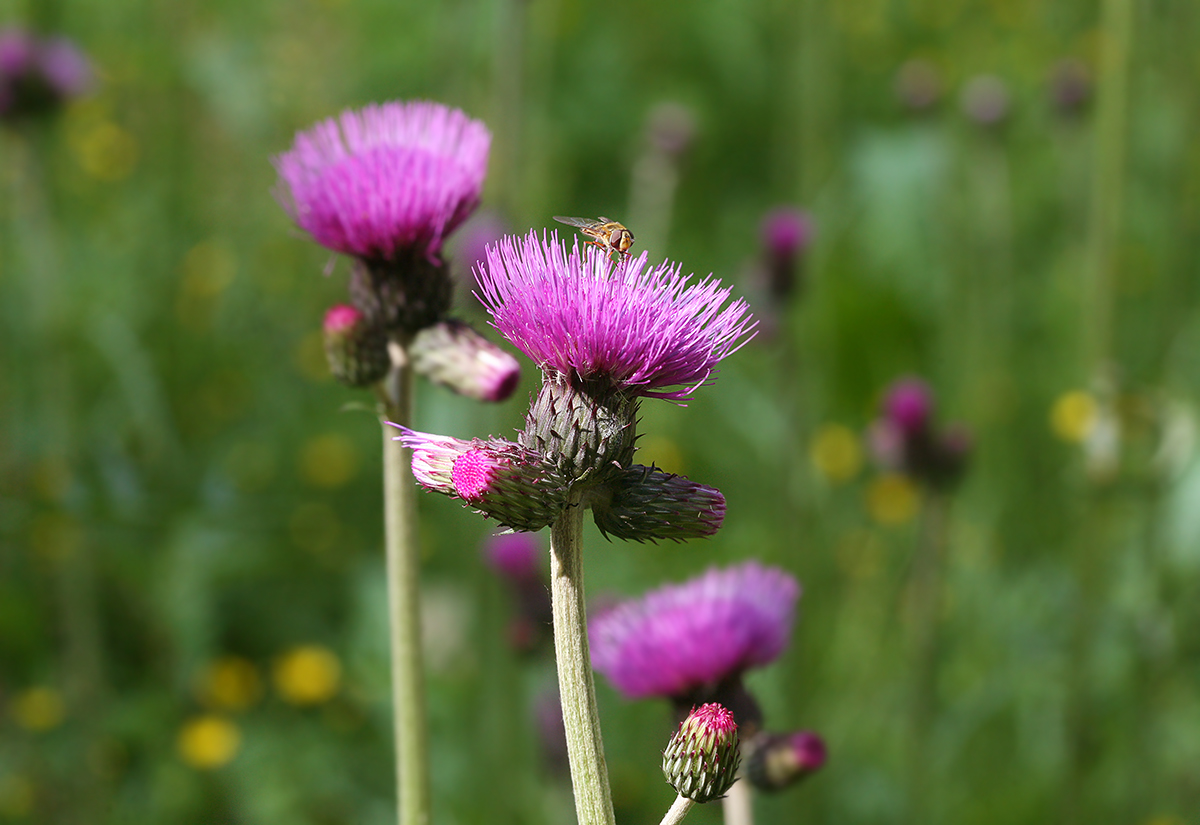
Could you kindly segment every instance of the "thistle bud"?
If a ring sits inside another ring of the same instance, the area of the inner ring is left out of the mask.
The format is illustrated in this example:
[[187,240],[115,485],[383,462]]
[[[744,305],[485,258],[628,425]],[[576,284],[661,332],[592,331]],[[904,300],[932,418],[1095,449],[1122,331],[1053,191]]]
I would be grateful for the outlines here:
[[612,496],[607,502],[596,501],[592,504],[596,525],[606,537],[611,535],[623,540],[654,541],[665,539],[678,541],[714,535],[722,524],[725,512],[725,500],[720,491],[653,467],[634,465],[625,469],[612,485]]
[[353,387],[366,387],[382,379],[391,367],[386,333],[380,328],[370,323],[361,311],[351,305],[339,304],[329,309],[325,316],[323,326],[325,351],[331,372],[340,381]]
[[353,302],[374,322],[390,332],[411,336],[428,326],[435,324],[450,308],[453,286],[446,266],[421,254],[399,255],[395,260],[361,259],[355,262],[350,275],[349,289]]
[[827,752],[823,739],[814,733],[802,731],[788,734],[762,734],[747,743],[746,777],[757,788],[768,791],[779,791],[795,783],[820,769],[826,761]]
[[663,770],[668,783],[683,797],[702,803],[723,796],[734,783],[740,760],[737,726],[732,713],[719,704],[710,703],[693,710],[670,741],[663,755]]
[[467,397],[482,401],[501,401],[509,397],[515,389],[520,377],[520,367],[516,359],[462,321],[447,319],[421,330],[413,340],[410,352],[414,369],[431,380]]
[[515,444],[497,439],[465,441],[451,437],[432,435],[401,428],[400,441],[413,452],[412,467],[415,480],[427,489],[464,500],[483,515],[494,518],[503,526],[516,531],[536,531],[552,523],[561,513],[565,506],[567,487],[535,454]]

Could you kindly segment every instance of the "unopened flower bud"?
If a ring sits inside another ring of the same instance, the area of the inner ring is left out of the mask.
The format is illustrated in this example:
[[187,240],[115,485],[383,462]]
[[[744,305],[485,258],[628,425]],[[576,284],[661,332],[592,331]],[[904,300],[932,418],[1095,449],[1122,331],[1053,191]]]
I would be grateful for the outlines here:
[[612,497],[606,502],[597,501],[592,504],[596,525],[603,534],[625,540],[647,541],[668,540],[680,541],[714,535],[721,526],[725,512],[725,499],[719,490],[691,481],[684,477],[641,465],[632,465],[624,470],[621,476],[612,483]]
[[826,761],[826,747],[822,738],[814,733],[803,731],[786,734],[762,734],[746,744],[746,777],[757,788],[768,791],[780,791],[817,771]]
[[446,319],[423,329],[416,335],[410,348],[413,368],[433,381],[467,397],[483,401],[501,401],[509,397],[517,386],[520,376],[520,367],[515,358],[481,335],[465,322],[452,319]]
[[323,324],[324,346],[330,370],[338,380],[351,386],[360,387],[368,386],[382,379],[387,373],[390,367],[386,333],[379,327],[369,322],[362,312],[352,305],[338,304],[327,310]]
[[734,783],[740,762],[737,725],[731,712],[719,704],[710,703],[693,710],[670,741],[663,755],[663,770],[668,783],[683,797],[702,803],[723,796]]
[[516,444],[497,439],[464,441],[460,439],[417,432],[401,427],[400,441],[412,451],[412,469],[416,481],[428,489],[463,500],[483,515],[494,518],[503,526],[518,531],[536,531],[552,523],[561,513],[566,501],[567,486],[530,451]]

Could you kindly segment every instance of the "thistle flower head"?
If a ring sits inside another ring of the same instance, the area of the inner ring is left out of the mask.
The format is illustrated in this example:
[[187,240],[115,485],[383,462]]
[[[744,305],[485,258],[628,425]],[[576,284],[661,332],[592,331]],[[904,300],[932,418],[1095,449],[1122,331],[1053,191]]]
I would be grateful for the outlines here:
[[82,52],[68,38],[60,37],[42,39],[23,29],[10,28],[0,31],[0,117],[9,118],[48,113],[69,100],[87,92],[94,80],[92,66]]
[[771,258],[791,259],[805,250],[813,237],[813,224],[808,214],[799,209],[791,207],[779,207],[769,212],[763,219],[760,228],[762,243]]
[[783,571],[751,561],[725,568],[713,568],[700,576],[680,584],[669,585],[619,605],[592,620],[589,630],[593,667],[607,677],[620,692],[631,698],[658,696],[675,698],[685,696],[698,688],[733,678],[748,668],[764,665],[776,659],[788,644],[800,587],[794,578]]
[[681,795],[696,802],[703,803],[724,795],[734,783],[740,759],[738,728],[732,713],[720,704],[710,703],[694,709],[682,723],[663,753],[663,772],[669,784]]
[[489,566],[506,579],[515,582],[523,582],[529,580],[540,580],[543,566],[544,549],[540,540],[530,533],[504,533],[489,537],[484,546],[484,553]]
[[744,300],[729,301],[731,289],[710,277],[695,282],[669,261],[651,268],[646,254],[613,263],[605,252],[588,245],[581,251],[577,240],[569,250],[554,232],[540,238],[533,232],[523,238],[507,237],[488,249],[486,263],[477,270],[480,298],[492,316],[497,329],[544,370],[584,382],[606,382],[630,395],[682,400],[713,379],[718,362],[747,342],[754,325]]
[[934,407],[934,398],[928,385],[922,380],[912,377],[899,379],[889,387],[884,403],[885,416],[901,433],[911,436],[926,429],[930,422]]
[[393,261],[405,251],[436,259],[444,238],[477,207],[486,170],[491,135],[483,124],[457,110],[433,102],[415,101],[371,105],[322,122],[297,135],[292,148],[274,159],[281,181],[276,196],[298,225],[325,247],[364,259]]
[[757,788],[767,791],[780,791],[819,770],[827,760],[827,748],[821,736],[808,731],[799,731],[790,733],[763,733],[746,743],[746,777]]

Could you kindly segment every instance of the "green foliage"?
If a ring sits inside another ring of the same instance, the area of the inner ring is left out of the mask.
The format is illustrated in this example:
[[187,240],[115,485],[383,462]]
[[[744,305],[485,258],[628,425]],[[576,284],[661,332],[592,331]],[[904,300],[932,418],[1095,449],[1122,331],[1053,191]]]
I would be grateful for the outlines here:
[[[579,4],[547,0],[212,2],[0,3],[0,23],[29,23],[73,36],[100,67],[100,89],[50,122],[0,130],[0,823],[386,823],[394,819],[377,425],[370,400],[328,378],[319,341],[323,309],[343,298],[347,267],[294,231],[273,198],[271,156],[287,148],[296,129],[372,99],[419,97],[448,102],[486,120],[496,135],[485,202],[518,230],[553,225],[552,214],[629,216],[633,170],[648,160],[647,115],[658,102],[682,102],[695,117],[695,140],[678,161],[678,189],[650,215],[669,227],[656,256],[737,282],[758,260],[757,220],[779,202],[804,205],[818,225],[799,292],[787,306],[757,297],[775,329],[736,355],[688,408],[645,403],[639,459],[720,487],[729,500],[726,525],[712,540],[663,547],[585,540],[589,593],[627,595],[750,555],[794,571],[806,589],[792,650],[751,680],[771,729],[814,728],[828,741],[829,765],[802,786],[757,802],[761,822],[1184,823],[1200,809],[1197,586],[1200,576],[1195,400],[1200,389],[1200,318],[1194,250],[1200,238],[1196,7],[1181,0],[1136,5],[1123,157],[1097,157],[1096,99],[1067,115],[1051,106],[1047,82],[1058,59],[1074,56],[1097,73],[1107,33],[1093,3],[882,0]],[[553,679],[544,653],[519,661],[506,645],[512,605],[478,554],[490,525],[439,496],[422,497],[435,820],[446,823],[572,822],[566,779],[540,751],[534,704]],[[929,501],[907,510],[873,468],[819,473],[811,448],[827,423],[865,431],[887,383],[905,372],[925,375],[938,394],[940,419],[966,421],[975,436],[971,468],[948,508],[933,654],[922,660],[915,566]],[[656,821],[674,796],[658,777],[658,757],[674,726],[665,703],[626,703],[602,683],[599,698],[619,820]],[[512,401],[490,408],[420,385],[416,426],[462,437],[511,434],[537,381],[531,367]],[[979,72],[1002,77],[1012,97],[1010,118],[991,129],[963,117],[958,93]],[[898,69],[913,57],[929,61],[944,84],[939,105],[914,114],[894,94]],[[303,685],[333,679],[333,692],[299,700],[283,674],[289,651],[312,645],[334,654],[337,669],[293,674]],[[1115,229],[1096,228],[1096,169],[1108,163],[1122,177]],[[1087,391],[1095,414],[1071,419],[1057,404],[1068,391]],[[1109,286],[1093,281],[1097,232],[1112,248]],[[1096,345],[1097,300],[1114,308],[1108,344]],[[214,688],[232,656],[251,677]],[[718,821],[713,804],[691,813],[695,823]],[[480,317],[462,288],[462,313]]]

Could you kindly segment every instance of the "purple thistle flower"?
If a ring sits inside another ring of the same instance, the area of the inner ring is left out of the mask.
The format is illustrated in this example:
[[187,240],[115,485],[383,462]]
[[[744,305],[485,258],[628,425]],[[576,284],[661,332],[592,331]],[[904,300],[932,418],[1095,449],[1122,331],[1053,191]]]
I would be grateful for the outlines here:
[[745,770],[746,777],[757,789],[773,792],[780,791],[811,775],[820,769],[827,760],[827,750],[824,740],[819,735],[809,731],[797,731],[789,733],[764,733],[745,743],[743,749],[746,755]]
[[521,582],[532,579],[540,581],[545,551],[542,542],[530,533],[506,533],[489,537],[484,546],[484,553],[489,566],[507,579],[516,582]]
[[274,159],[281,181],[277,197],[298,225],[325,247],[367,260],[395,260],[400,252],[413,249],[433,261],[438,256],[445,236],[465,220],[478,204],[489,157],[490,134],[482,123],[441,104],[421,101],[373,105],[327,120],[297,135],[293,148]]
[[739,299],[726,304],[732,290],[710,276],[695,283],[668,262],[649,268],[646,254],[612,263],[605,252],[588,245],[581,252],[577,240],[569,251],[553,232],[546,239],[533,232],[523,238],[507,237],[488,249],[486,264],[477,270],[480,298],[492,316],[497,329],[545,371],[569,378],[605,382],[634,396],[687,400],[697,388],[712,381],[718,362],[742,346],[755,326],[746,303]]
[[792,207],[780,206],[767,213],[762,220],[760,227],[762,244],[771,257],[790,260],[806,249],[812,239],[814,231],[811,217],[805,211]]
[[669,585],[607,611],[590,622],[592,666],[607,677],[620,692],[630,698],[657,696],[678,699],[700,688],[733,679],[748,668],[769,664],[782,653],[788,643],[800,588],[796,580],[784,571],[751,561],[723,569],[713,568],[696,578],[680,584]]
[[885,417],[905,435],[911,436],[926,429],[929,425],[934,407],[933,395],[928,385],[920,379],[910,377],[897,380],[888,389],[884,403]]
[[44,42],[40,56],[40,67],[48,85],[60,98],[67,99],[79,96],[87,92],[93,83],[93,72],[91,64],[79,49],[68,38],[56,37]]
[[64,103],[88,91],[94,80],[90,62],[69,39],[58,37],[43,40],[23,29],[12,28],[0,31],[0,117],[12,119],[51,112]]

